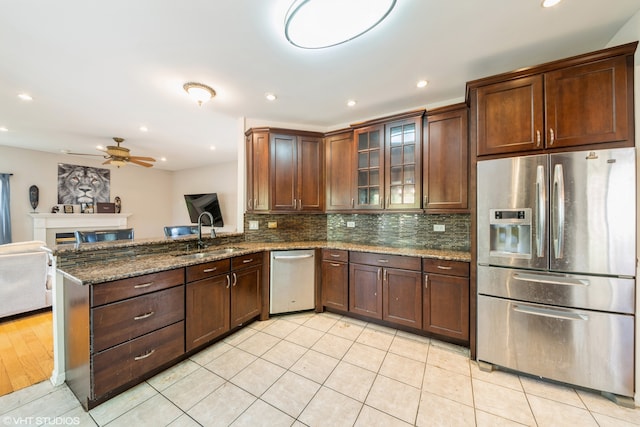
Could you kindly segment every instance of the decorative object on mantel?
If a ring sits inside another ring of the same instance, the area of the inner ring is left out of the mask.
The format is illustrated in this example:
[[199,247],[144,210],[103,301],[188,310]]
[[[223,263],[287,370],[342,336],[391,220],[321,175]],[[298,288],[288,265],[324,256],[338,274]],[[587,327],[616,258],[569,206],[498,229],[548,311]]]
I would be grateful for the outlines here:
[[114,200],[115,208],[115,213],[121,213],[121,201],[120,197],[116,196]]
[[91,201],[90,203],[82,203],[81,206],[81,213],[94,213],[94,205]]
[[58,213],[60,209],[58,205],[54,205],[51,209],[51,213],[53,214],[57,214]]
[[66,164],[59,163],[58,166],[58,204],[72,205],[76,204],[87,203],[108,202],[110,197],[110,170],[106,169]]
[[73,205],[64,205],[64,212],[65,214],[70,213],[74,213],[74,210]]
[[39,199],[39,188],[35,185],[31,185],[29,189],[29,197],[30,203],[35,212],[38,205]]
[[97,203],[95,212],[98,213],[115,213],[115,203]]

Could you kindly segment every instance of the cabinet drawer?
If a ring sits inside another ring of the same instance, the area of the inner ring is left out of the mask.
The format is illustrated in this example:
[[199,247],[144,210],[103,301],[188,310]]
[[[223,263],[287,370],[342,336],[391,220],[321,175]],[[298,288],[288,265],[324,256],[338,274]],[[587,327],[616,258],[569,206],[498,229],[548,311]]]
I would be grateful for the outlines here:
[[184,283],[184,269],[179,269],[171,270],[124,279],[100,284],[91,286],[91,306],[93,307],[137,296],[179,285]]
[[391,255],[375,253],[350,252],[349,256],[350,262],[355,263],[386,267],[420,271],[421,269],[421,263],[420,258],[407,256],[395,255]]
[[186,281],[191,282],[214,276],[216,275],[228,273],[230,268],[230,259],[224,259],[222,260],[214,261],[186,267]]
[[122,385],[127,383],[152,370],[182,355],[184,351],[184,322],[182,321],[119,345],[93,356],[93,398],[98,397]]
[[92,352],[96,353],[112,346],[119,344],[168,325],[184,319],[184,285],[96,308],[91,310],[93,337],[93,345]]
[[467,277],[469,276],[469,263],[467,262],[446,260],[434,259],[422,259],[423,272],[427,273],[431,273],[449,275]]
[[259,252],[261,253],[256,253],[239,256],[232,258],[231,263],[231,267],[233,270],[262,264],[263,252]]
[[323,249],[322,254],[322,260],[341,262],[348,262],[349,258],[348,251],[344,250]]

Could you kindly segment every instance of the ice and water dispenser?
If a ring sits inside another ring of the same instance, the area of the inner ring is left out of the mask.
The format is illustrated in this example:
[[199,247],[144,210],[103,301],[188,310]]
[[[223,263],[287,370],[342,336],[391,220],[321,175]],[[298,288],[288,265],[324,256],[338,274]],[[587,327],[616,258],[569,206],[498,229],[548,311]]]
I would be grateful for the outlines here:
[[531,223],[532,211],[529,207],[522,209],[490,209],[490,256],[517,258],[525,258],[530,259],[532,252],[532,236]]

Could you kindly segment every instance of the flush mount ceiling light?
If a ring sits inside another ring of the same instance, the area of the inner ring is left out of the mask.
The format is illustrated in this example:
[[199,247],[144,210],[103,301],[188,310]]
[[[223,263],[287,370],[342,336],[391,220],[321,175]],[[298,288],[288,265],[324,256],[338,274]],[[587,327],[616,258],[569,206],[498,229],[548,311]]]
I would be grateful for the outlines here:
[[215,90],[208,86],[200,83],[188,82],[183,85],[184,90],[194,99],[195,99],[199,106],[208,101],[212,98],[216,96]]
[[350,107],[352,107],[356,105],[358,103],[354,100],[348,100],[347,102],[347,106]]
[[561,2],[563,0],[542,0],[542,4],[541,2],[542,7],[547,8],[553,7],[554,6]]
[[426,80],[420,80],[416,83],[416,87],[419,88],[423,88],[427,86],[428,85],[428,81]]
[[22,94],[18,94],[18,97],[23,100],[25,101],[29,101],[33,100],[32,96],[26,93],[20,93]]
[[278,98],[277,97],[275,94],[271,93],[267,93],[266,92],[265,97],[268,101],[274,101]]
[[285,17],[285,36],[290,43],[300,48],[313,49],[319,49],[335,46],[356,38],[375,27],[386,18],[396,4],[396,0],[295,0],[291,5]]

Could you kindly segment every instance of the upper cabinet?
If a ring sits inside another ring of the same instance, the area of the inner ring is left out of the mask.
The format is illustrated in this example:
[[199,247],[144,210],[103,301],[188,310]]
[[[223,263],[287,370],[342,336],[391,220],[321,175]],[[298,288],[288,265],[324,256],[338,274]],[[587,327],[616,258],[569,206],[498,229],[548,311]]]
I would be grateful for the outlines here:
[[474,137],[478,156],[572,147],[605,143],[620,146],[630,146],[634,144],[633,106],[633,56],[638,42],[625,45],[517,71],[470,82],[467,87],[475,131]]
[[322,212],[324,208],[324,179],[322,135],[318,133],[280,129],[260,128],[246,131],[247,143],[247,211],[260,212]]
[[468,178],[469,174],[468,133],[468,107],[463,103],[428,111],[425,125],[423,181],[423,207],[428,212],[463,212],[468,211]]
[[372,121],[354,126],[355,161],[354,210],[409,209],[421,209],[422,135],[422,118],[425,110],[418,110],[401,115]]
[[334,132],[325,136],[325,143],[326,175],[325,184],[326,188],[325,211],[339,211],[349,210],[353,208],[355,203],[353,195],[353,187],[354,165],[353,159],[354,147],[354,139],[353,132],[351,129]]

